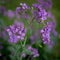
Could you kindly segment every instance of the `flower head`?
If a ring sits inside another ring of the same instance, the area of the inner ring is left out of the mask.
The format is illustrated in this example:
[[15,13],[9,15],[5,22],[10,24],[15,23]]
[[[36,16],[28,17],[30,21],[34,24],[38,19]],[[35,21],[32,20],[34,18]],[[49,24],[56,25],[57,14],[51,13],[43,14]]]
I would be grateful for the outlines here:
[[16,16],[19,18],[21,15],[25,17],[28,16],[25,12],[29,9],[31,9],[25,4],[27,3],[20,3],[20,7],[17,7],[16,10]]
[[28,46],[28,48],[26,48],[32,52],[32,56],[34,57],[38,57],[39,55],[38,50],[35,48],[30,47],[32,46]]
[[33,4],[33,7],[37,9],[38,10],[34,10],[33,12],[33,16],[36,18],[37,22],[39,19],[41,21],[42,20],[46,20],[47,18],[47,11],[43,8],[42,7],[40,4]]
[[15,21],[13,25],[10,26],[7,30],[9,37],[9,41],[15,43],[19,42],[17,41],[20,40],[24,40],[24,39],[26,33],[26,29],[24,28],[24,24],[21,22],[19,22]]
[[27,7],[26,3],[20,3],[21,8],[24,9],[28,9],[28,5]]
[[42,6],[44,8],[49,10],[50,8],[51,10],[52,4],[52,0],[38,0],[38,1]]
[[48,22],[47,24],[40,32],[42,36],[43,43],[45,44],[49,44],[51,42],[50,39],[50,35],[52,28],[51,30],[51,26]]
[[42,38],[44,44],[47,44],[51,46],[52,43],[51,39],[50,35],[51,37],[51,33],[52,33],[56,36],[57,36],[57,32],[55,30],[54,22],[47,22],[47,25],[40,31]]
[[12,10],[8,10],[7,14],[9,18],[13,18],[15,15],[13,11]]

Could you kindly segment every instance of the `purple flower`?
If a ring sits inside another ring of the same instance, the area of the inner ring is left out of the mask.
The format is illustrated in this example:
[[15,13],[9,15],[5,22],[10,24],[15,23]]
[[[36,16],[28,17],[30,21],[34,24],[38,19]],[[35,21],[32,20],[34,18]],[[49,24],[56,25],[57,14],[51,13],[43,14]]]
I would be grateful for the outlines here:
[[30,39],[31,43],[34,44],[35,42],[35,36],[31,36]]
[[54,46],[54,43],[52,42],[50,42],[48,46],[50,49]]
[[47,11],[45,9],[44,10],[40,4],[33,4],[33,7],[37,9],[38,10],[34,10],[33,12],[33,16],[36,18],[37,22],[39,19],[41,21],[42,20],[46,20],[47,18]]
[[9,18],[13,18],[15,15],[15,14],[12,10],[8,10],[7,15]]
[[40,9],[40,12],[38,13],[41,18],[41,20],[46,20],[47,18],[47,13],[44,9]]
[[34,57],[38,57],[39,55],[38,50],[35,48],[30,47],[32,46],[28,46],[28,48],[26,48],[32,52],[32,56]]
[[44,44],[48,44],[52,41],[50,41],[50,36],[51,28],[51,24],[50,26],[47,22],[47,25],[40,31],[42,38]]
[[50,45],[51,43],[52,42],[50,37],[51,33],[55,34],[56,37],[57,33],[55,30],[55,27],[53,23],[55,22],[47,22],[47,25],[40,31],[42,38],[44,44],[46,44]]
[[52,1],[50,0],[38,0],[38,1],[42,6],[43,8],[47,9],[51,9],[52,5]]
[[23,57],[26,57],[26,54],[24,52],[20,55]]
[[19,18],[20,18],[20,17],[19,13],[21,9],[22,8],[18,7],[16,9],[16,17]]
[[55,29],[56,28],[56,24],[54,20],[53,21],[48,23],[51,27],[52,31],[51,31],[55,37],[58,35],[58,34]]
[[26,3],[20,3],[21,8],[25,10],[26,9],[28,9],[28,5],[27,7]]
[[9,37],[9,42],[16,43],[19,41],[17,40],[24,40],[24,38],[26,34],[26,29],[24,28],[24,24],[21,22],[19,22],[15,21],[13,25],[10,26],[7,30]]
[[4,15],[5,17],[6,13],[6,8],[4,6],[0,6],[0,14]]
[[20,3],[20,7],[17,7],[16,10],[17,13],[22,12],[30,8],[24,3]]
[[29,17],[28,14],[24,13],[29,9],[31,9],[24,3],[20,3],[20,7],[17,7],[16,10],[16,17],[18,18],[23,17],[21,18],[25,18]]
[[30,40],[31,44],[35,44],[37,40],[39,37],[38,36],[38,32],[34,32],[36,33],[34,34],[31,36],[30,35]]

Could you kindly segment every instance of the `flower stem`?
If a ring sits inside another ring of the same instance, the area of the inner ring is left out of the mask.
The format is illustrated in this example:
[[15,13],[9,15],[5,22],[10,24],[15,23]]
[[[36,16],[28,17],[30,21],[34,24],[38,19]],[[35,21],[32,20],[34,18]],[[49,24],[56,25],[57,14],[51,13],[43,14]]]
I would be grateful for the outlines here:
[[27,38],[26,36],[23,46],[24,48],[26,43]]

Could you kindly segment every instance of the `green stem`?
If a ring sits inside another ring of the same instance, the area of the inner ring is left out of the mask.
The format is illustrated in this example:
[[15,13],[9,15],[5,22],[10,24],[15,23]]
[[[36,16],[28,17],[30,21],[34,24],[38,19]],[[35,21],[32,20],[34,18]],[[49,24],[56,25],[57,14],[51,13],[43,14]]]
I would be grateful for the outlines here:
[[26,36],[23,46],[24,47],[26,43],[27,38]]
[[22,60],[22,56],[21,55],[20,60]]
[[[20,42],[21,46],[21,49],[23,49],[23,45],[21,40]],[[22,57],[20,53],[20,57],[19,60],[22,60]]]
[[17,49],[13,57],[14,60],[16,60],[16,56],[18,49]]

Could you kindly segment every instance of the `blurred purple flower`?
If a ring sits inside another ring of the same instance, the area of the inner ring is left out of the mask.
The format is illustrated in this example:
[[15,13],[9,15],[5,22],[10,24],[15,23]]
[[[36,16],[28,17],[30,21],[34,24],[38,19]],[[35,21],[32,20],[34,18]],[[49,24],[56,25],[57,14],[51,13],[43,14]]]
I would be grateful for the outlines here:
[[33,47],[29,46],[26,48],[32,52],[32,56],[34,57],[38,57],[39,55],[38,50],[35,48],[31,48]]
[[34,44],[35,42],[35,36],[31,36],[30,39],[31,43]]
[[16,17],[19,18],[20,18],[20,17],[19,13],[21,9],[22,8],[18,7],[16,9]]
[[24,53],[21,54],[22,57],[26,57],[26,54]]
[[16,43],[19,41],[17,40],[24,40],[25,35],[26,33],[26,29],[24,28],[24,24],[21,22],[19,22],[15,21],[13,25],[10,26],[7,30],[9,37],[9,42]]
[[11,20],[15,15],[14,11],[10,10],[8,10],[7,15]]
[[6,8],[4,6],[0,6],[0,15],[1,13],[4,17],[6,14]]
[[24,9],[24,10],[30,8],[25,4],[27,3],[20,3],[21,8]]
[[38,0],[38,1],[42,6],[44,8],[49,10],[50,8],[51,10],[52,4],[52,0]]
[[35,44],[36,41],[38,37],[37,33],[39,32],[35,33],[34,35],[30,36],[30,40],[31,44]]
[[55,35],[56,36],[57,35],[56,31],[53,30],[55,30],[55,26],[54,26],[53,22],[47,22],[47,25],[40,31],[42,38],[44,44],[46,44],[50,45],[51,42],[50,35],[52,31]]
[[[30,9],[30,7],[25,4],[27,3],[20,3],[20,7],[17,7],[16,10],[16,17],[18,18],[23,17],[24,18],[28,18],[29,17],[27,13],[26,15],[26,10]],[[22,15],[22,16],[21,17],[21,15]]]
[[51,31],[55,37],[58,35],[58,34],[55,29],[56,27],[56,23],[54,19],[53,21],[48,23],[50,26],[51,24],[51,27],[52,31]]
[[33,16],[36,18],[37,22],[39,19],[41,21],[42,20],[46,20],[47,18],[47,11],[45,9],[44,10],[40,4],[33,4],[33,7],[37,9],[38,10],[34,10],[33,12]]
[[42,38],[44,44],[49,44],[50,42],[50,36],[51,28],[51,24],[50,26],[47,22],[47,25],[40,31]]

